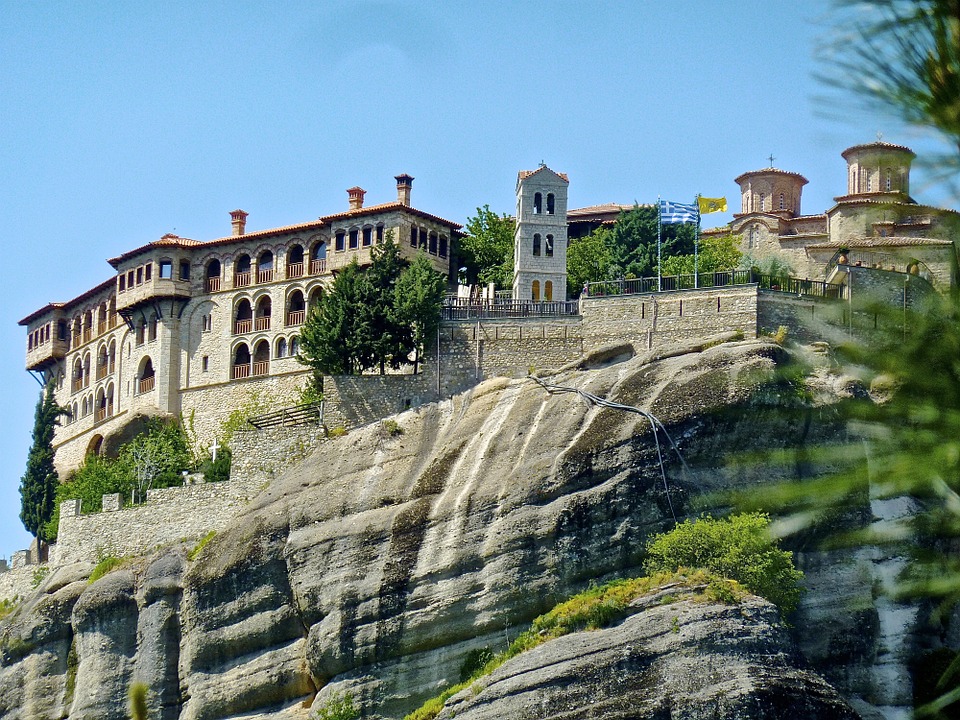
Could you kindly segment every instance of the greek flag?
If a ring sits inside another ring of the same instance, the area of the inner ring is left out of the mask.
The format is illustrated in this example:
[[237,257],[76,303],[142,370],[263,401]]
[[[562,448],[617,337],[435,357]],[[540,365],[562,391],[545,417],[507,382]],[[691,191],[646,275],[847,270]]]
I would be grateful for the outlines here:
[[699,207],[695,204],[682,204],[664,200],[659,200],[659,206],[660,220],[661,224],[670,224],[695,223],[699,222]]

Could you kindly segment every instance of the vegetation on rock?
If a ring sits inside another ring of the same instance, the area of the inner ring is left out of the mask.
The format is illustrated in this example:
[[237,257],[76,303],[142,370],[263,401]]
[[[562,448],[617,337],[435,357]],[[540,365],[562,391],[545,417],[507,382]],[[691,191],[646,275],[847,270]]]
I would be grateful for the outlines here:
[[360,716],[360,711],[354,704],[352,694],[348,693],[333,693],[322,706],[317,709],[312,715],[313,720],[357,720]]
[[122,557],[117,557],[108,555],[101,558],[95,566],[88,579],[88,584],[92,584],[109,573],[126,564],[128,558]]

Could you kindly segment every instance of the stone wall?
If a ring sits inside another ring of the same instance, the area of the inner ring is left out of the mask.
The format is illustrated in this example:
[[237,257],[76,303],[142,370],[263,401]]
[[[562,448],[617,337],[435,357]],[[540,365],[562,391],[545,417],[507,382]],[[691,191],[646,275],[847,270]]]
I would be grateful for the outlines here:
[[301,425],[299,426],[282,426],[237,432],[233,435],[230,444],[232,454],[231,465],[231,477],[262,483],[268,482],[285,469],[310,454],[325,439],[326,435],[323,425]]
[[34,566],[25,566],[0,573],[0,601],[7,600],[14,603],[19,598],[23,598],[33,590],[34,586],[34,574],[38,568]]
[[343,427],[347,428],[366,424],[411,408],[437,400],[435,372],[412,374],[347,376],[324,376],[324,424],[329,428]]
[[628,295],[582,299],[581,306],[583,325],[583,352],[589,352],[608,344],[627,341],[640,344],[648,349],[674,343],[682,343],[722,333],[740,331],[748,338],[755,337],[757,329],[757,300],[758,290],[756,284],[741,286],[677,291],[669,293]]
[[778,292],[760,291],[758,299],[758,315],[757,320],[758,332],[774,333],[782,326],[786,327],[790,338],[804,342],[811,342],[827,339],[832,336],[834,332],[842,330],[847,321],[848,305],[845,301],[816,299],[808,297],[799,297]]

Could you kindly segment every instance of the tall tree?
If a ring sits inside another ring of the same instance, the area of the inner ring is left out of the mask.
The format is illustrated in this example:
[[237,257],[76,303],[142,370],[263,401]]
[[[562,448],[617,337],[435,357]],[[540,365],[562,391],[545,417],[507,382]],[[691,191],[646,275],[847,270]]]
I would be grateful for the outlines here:
[[572,240],[567,251],[567,259],[568,291],[572,297],[578,297],[585,283],[605,280],[609,278],[612,257],[611,248],[612,243],[611,230],[605,227],[599,227],[590,234],[583,238]]
[[499,215],[490,210],[489,204],[478,208],[476,216],[468,217],[465,226],[466,235],[459,243],[459,260],[466,269],[467,282],[485,284],[492,282],[500,289],[507,289],[512,285],[514,235],[516,226],[514,218],[506,214]]
[[434,270],[428,258],[421,251],[408,268],[404,270],[396,285],[395,300],[394,305],[398,321],[411,331],[411,337],[414,354],[414,373],[417,372],[420,359],[425,349],[425,345],[436,333],[440,320],[442,302],[446,287],[446,282],[443,275]]
[[394,240],[392,231],[388,231],[383,241],[371,250],[371,265],[364,273],[364,280],[360,286],[364,296],[361,305],[366,315],[367,329],[370,334],[369,344],[373,362],[378,365],[382,375],[388,363],[392,368],[399,368],[405,361],[412,341],[410,326],[397,316],[394,300],[398,281],[409,263],[400,255],[399,248]]
[[48,540],[45,525],[53,515],[56,491],[59,480],[54,464],[54,450],[52,444],[55,426],[59,423],[59,416],[65,411],[55,402],[53,383],[48,383],[41,394],[36,407],[31,449],[28,454],[26,470],[20,483],[21,506],[20,518],[25,528],[39,541]]
[[[610,242],[612,258],[611,269],[613,274],[628,277],[648,277],[655,276],[657,271],[657,235],[658,213],[656,206],[635,206],[629,210],[621,213],[613,227]],[[661,230],[661,254],[664,259],[670,256],[692,254],[694,248],[695,226],[688,224],[672,224],[663,226]]]

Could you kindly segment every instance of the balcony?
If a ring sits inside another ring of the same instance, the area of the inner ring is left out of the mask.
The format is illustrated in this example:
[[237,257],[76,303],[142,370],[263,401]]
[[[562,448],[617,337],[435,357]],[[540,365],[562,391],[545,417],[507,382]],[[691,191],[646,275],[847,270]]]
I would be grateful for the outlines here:
[[271,325],[271,318],[268,316],[264,317],[257,317],[255,321],[255,330],[260,331],[269,330]]
[[251,271],[237,272],[234,277],[234,286],[236,288],[249,286],[251,283]]
[[83,329],[82,337],[84,343],[89,342],[92,338],[92,328],[87,328]]
[[272,282],[274,277],[274,273],[273,269],[262,269],[257,271],[257,282],[260,284]]
[[105,407],[97,408],[95,415],[95,422],[101,422],[105,420],[113,415],[113,407],[111,403]]
[[263,376],[268,374],[269,370],[269,361],[263,361],[261,362],[254,362],[252,368],[252,376]]
[[294,311],[287,312],[287,319],[286,326],[294,326],[303,325],[305,318],[305,310],[298,310]]
[[287,278],[290,279],[298,278],[303,276],[304,269],[304,265],[303,261],[298,263],[292,263],[287,266]]
[[235,365],[233,368],[233,379],[241,379],[245,378],[250,377],[251,371],[251,366],[247,364],[241,365]]
[[141,379],[138,384],[138,393],[141,394],[146,393],[152,391],[155,387],[155,376],[151,376],[146,378]]
[[169,277],[161,277],[155,272],[150,278],[132,287],[128,287],[126,291],[117,295],[117,310],[120,315],[127,316],[132,308],[146,304],[151,304],[160,299],[173,299],[188,300],[191,296],[191,284],[189,280],[180,280]]
[[236,321],[235,324],[234,334],[243,334],[251,332],[253,323],[252,319],[242,319]]
[[314,275],[325,274],[327,267],[327,263],[326,259],[314,259],[310,261],[310,274]]
[[221,277],[210,277],[206,279],[206,290],[208,293],[217,292],[221,289]]
[[79,391],[83,388],[82,378],[74,378],[71,383],[71,392],[75,393]]
[[98,336],[103,334],[107,331],[108,327],[106,321],[97,323],[97,332]]
[[69,350],[69,344],[67,340],[61,340],[53,339],[28,348],[26,356],[26,366],[28,370],[43,369],[55,361],[63,359]]
[[98,381],[99,380],[104,379],[108,374],[108,366],[105,364],[97,367],[96,377]]

